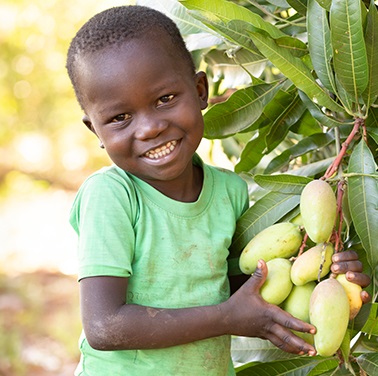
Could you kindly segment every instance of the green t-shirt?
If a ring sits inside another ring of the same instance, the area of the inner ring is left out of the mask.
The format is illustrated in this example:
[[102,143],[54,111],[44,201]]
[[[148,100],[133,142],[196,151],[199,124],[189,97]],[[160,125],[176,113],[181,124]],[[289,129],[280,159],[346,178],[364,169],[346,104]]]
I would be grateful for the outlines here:
[[[143,181],[115,166],[107,167],[90,176],[80,188],[72,208],[70,221],[78,236],[78,278],[103,275],[129,278],[127,303],[164,308],[179,308],[217,304],[226,300],[229,296],[228,274],[235,274],[239,270],[230,270],[238,264],[233,260],[228,260],[228,253],[237,220],[248,207],[247,185],[239,176],[230,171],[204,165],[197,155],[193,162],[202,166],[204,173],[204,184],[197,202],[185,203],[170,199]],[[80,341],[82,356],[76,375],[144,375],[164,376],[193,375],[234,375],[230,355],[230,336],[222,336],[194,342],[189,344],[161,349],[145,350],[100,351],[91,349],[83,334]]]

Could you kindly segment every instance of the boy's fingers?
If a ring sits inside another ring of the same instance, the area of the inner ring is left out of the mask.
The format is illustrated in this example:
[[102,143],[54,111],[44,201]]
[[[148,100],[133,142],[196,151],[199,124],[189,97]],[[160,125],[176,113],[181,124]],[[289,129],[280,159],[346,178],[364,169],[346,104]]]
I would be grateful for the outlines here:
[[365,291],[362,291],[360,295],[361,297],[361,301],[362,299],[363,304],[367,304],[367,303],[371,302],[372,299],[369,293]]
[[268,270],[266,264],[263,260],[259,260],[255,271],[251,277],[250,276],[249,282],[252,286],[252,291],[258,293],[265,281],[268,273]]
[[333,263],[331,266],[331,271],[338,274],[346,273],[348,271],[358,272],[362,272],[363,271],[363,267],[362,263],[358,260],[353,260],[355,261],[338,261],[337,263]]
[[306,354],[311,356],[316,355],[316,351],[314,347],[306,342],[302,339],[296,336],[291,332],[283,329],[283,328],[278,327],[278,330],[270,335],[269,341],[282,350],[286,352],[292,353],[300,355],[304,355]]
[[349,250],[347,251],[339,252],[334,254],[332,257],[332,261],[338,263],[336,262],[347,261],[355,261],[359,259],[357,252],[353,250]]
[[348,271],[346,274],[346,279],[349,281],[359,285],[364,288],[365,287],[366,287],[370,284],[371,280],[369,276],[367,274],[354,272],[352,271]]
[[316,328],[312,325],[308,323],[302,321],[296,318],[284,311],[279,308],[280,312],[278,312],[274,315],[274,319],[276,323],[283,327],[293,330],[315,334],[316,330]]

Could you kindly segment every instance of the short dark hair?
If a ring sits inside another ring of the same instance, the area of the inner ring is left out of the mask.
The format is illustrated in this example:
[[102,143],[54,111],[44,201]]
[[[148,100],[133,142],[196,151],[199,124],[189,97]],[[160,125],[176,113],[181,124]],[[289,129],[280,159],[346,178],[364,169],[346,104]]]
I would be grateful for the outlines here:
[[80,29],[72,40],[68,50],[66,67],[77,98],[80,105],[83,107],[82,99],[80,93],[77,77],[77,69],[76,62],[82,57],[89,54],[94,53],[111,46],[118,46],[133,39],[143,38],[152,34],[156,34],[159,30],[165,32],[170,39],[179,56],[181,56],[193,73],[195,73],[195,66],[192,56],[188,50],[177,26],[171,19],[162,13],[149,7],[128,5],[130,6],[123,6],[113,7],[97,14],[87,21]]

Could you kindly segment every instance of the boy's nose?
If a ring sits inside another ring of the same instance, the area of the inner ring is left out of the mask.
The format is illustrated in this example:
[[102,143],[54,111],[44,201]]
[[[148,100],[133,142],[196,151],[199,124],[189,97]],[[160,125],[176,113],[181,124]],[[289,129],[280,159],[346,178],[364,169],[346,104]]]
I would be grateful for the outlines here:
[[144,116],[139,119],[137,124],[137,128],[135,133],[135,137],[141,140],[154,138],[160,135],[168,126],[168,121],[164,119],[161,119],[157,117],[150,117]]

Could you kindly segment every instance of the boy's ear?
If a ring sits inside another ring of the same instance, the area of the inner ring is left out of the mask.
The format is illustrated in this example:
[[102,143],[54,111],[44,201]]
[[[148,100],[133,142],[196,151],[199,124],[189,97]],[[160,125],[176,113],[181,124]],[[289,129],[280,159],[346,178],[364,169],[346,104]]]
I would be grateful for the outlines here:
[[96,134],[96,133],[93,127],[89,117],[88,115],[84,115],[82,118],[82,122],[86,125],[89,130]]
[[205,72],[201,71],[196,73],[196,83],[198,94],[200,99],[201,109],[203,110],[207,108],[208,104],[208,81]]
[[97,136],[100,142],[100,148],[104,149],[105,148],[104,145],[101,140],[98,136],[93,126],[92,127],[92,122],[91,122],[89,117],[88,115],[84,115],[82,119],[82,121],[87,127],[87,128]]

